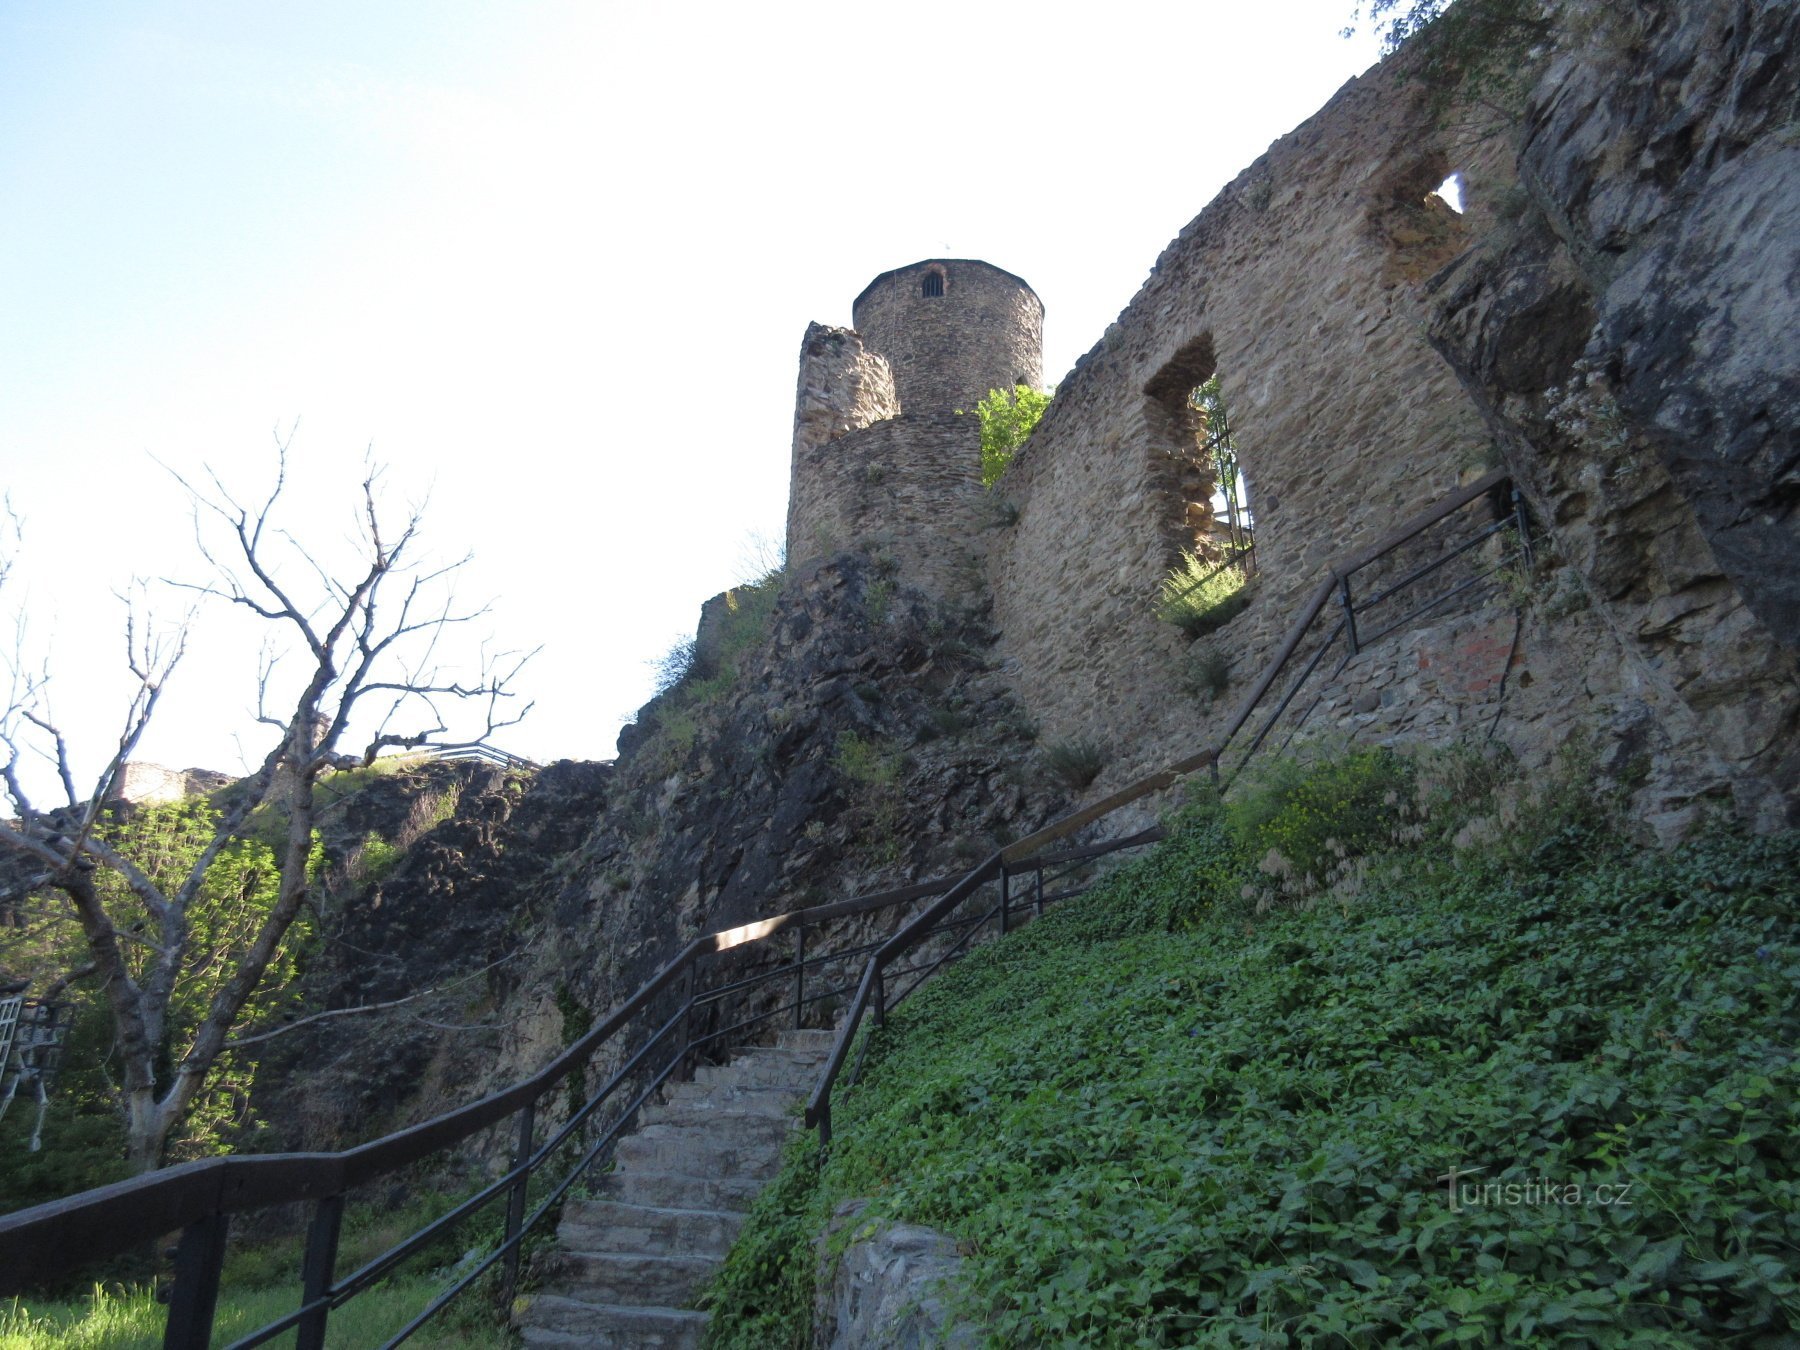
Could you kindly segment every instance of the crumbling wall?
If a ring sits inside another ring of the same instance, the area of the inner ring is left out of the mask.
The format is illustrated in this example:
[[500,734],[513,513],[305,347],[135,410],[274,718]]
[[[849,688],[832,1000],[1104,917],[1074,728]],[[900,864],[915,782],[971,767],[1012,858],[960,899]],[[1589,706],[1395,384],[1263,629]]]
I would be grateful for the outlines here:
[[[1489,688],[1442,688],[1415,663],[1448,624],[1489,634],[1524,603],[1519,672],[1495,731],[1531,763],[1586,731],[1640,784],[1638,809],[1666,837],[1692,825],[1695,802],[1729,793],[1740,816],[1768,827],[1790,818],[1800,797],[1800,701],[1794,671],[1797,479],[1793,229],[1796,10],[1757,0],[1633,8],[1575,4],[1520,121],[1474,142],[1407,80],[1404,56],[1356,80],[1231,184],[1166,250],[1143,289],[1071,375],[1002,487],[1020,516],[991,552],[995,614],[1009,671],[1049,738],[1087,737],[1113,753],[1098,790],[1210,741],[1329,560],[1367,543],[1486,468],[1503,463],[1522,485],[1544,536],[1538,575],[1491,589],[1472,615],[1437,613],[1423,631],[1396,635],[1399,653],[1314,709],[1312,728],[1381,739],[1450,740],[1491,715],[1453,711]],[[1150,607],[1179,535],[1169,477],[1182,449],[1181,400],[1215,371],[1232,411],[1254,511],[1260,574],[1250,609],[1194,649]],[[1181,695],[1184,664],[1208,646],[1230,657],[1240,686],[1204,709]],[[1462,172],[1467,211],[1459,216],[1430,192],[1452,169]]]
[[[1168,487],[1192,449],[1191,425],[1179,415],[1192,387],[1216,372],[1231,410],[1253,507],[1261,575],[1252,607],[1218,636],[1244,675],[1256,670],[1326,560],[1369,541],[1488,467],[1488,435],[1451,372],[1425,339],[1418,281],[1463,247],[1512,178],[1497,148],[1457,152],[1391,63],[1345,86],[1328,105],[1239,176],[1166,249],[1142,290],[1071,374],[1000,489],[1019,509],[1018,525],[995,542],[992,586],[1009,669],[1050,737],[1086,736],[1116,748],[1107,783],[1203,744],[1209,716],[1177,691],[1188,642],[1151,612],[1158,583],[1176,559],[1185,504]],[[1429,194],[1453,169],[1463,172],[1468,209],[1461,217]]]

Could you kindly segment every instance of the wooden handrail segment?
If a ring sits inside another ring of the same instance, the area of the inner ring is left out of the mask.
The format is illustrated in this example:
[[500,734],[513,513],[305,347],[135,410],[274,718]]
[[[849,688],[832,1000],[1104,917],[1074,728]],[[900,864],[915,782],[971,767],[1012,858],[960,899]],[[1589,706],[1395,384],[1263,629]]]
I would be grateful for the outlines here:
[[[703,958],[767,939],[790,928],[804,928],[937,895],[937,899],[872,952],[836,1042],[807,1105],[806,1119],[828,1143],[831,1092],[889,963],[917,944],[977,889],[1058,840],[1199,770],[1214,765],[1273,685],[1334,593],[1348,577],[1444,518],[1508,482],[1504,471],[1494,471],[1411,518],[1384,538],[1333,563],[1292,624],[1281,646],[1232,717],[1219,741],[1001,848],[968,872],[779,915],[695,939],[596,1026],[534,1075],[466,1106],[357,1147],[339,1152],[230,1156],[193,1162],[0,1216],[0,1294],[16,1292],[212,1217],[281,1204],[329,1199],[448,1147],[538,1101]],[[1155,830],[1034,860],[1035,868],[1149,843],[1161,831]]]

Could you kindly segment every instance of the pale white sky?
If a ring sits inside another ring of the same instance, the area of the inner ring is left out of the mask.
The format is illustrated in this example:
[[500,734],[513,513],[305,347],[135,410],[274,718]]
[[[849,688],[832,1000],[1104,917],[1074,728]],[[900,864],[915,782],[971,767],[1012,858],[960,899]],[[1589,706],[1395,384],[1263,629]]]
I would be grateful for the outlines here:
[[[345,534],[362,453],[370,445],[400,497],[430,495],[428,530],[440,554],[476,550],[464,594],[494,601],[493,633],[507,646],[545,646],[526,682],[538,709],[498,744],[537,759],[610,757],[618,724],[649,694],[652,658],[693,627],[701,601],[751,570],[749,539],[782,534],[798,342],[809,319],[847,325],[850,300],[875,273],[929,256],[978,256],[1027,278],[1046,303],[1046,374],[1064,372],[1127,303],[1162,248],[1223,184],[1375,58],[1371,39],[1342,40],[1346,0],[1133,2],[1060,9],[1034,3],[628,5],[550,0],[312,0],[303,6],[220,0],[10,0],[0,11],[0,481],[27,522],[25,547],[3,610],[26,609],[32,644],[48,651],[83,772],[98,769],[119,714],[120,590],[133,576],[200,575],[183,497],[156,459],[189,473],[205,462],[252,494],[272,473],[272,433],[295,422],[298,522],[324,550]],[[236,770],[253,694],[256,639],[244,626],[205,620],[140,758]]]

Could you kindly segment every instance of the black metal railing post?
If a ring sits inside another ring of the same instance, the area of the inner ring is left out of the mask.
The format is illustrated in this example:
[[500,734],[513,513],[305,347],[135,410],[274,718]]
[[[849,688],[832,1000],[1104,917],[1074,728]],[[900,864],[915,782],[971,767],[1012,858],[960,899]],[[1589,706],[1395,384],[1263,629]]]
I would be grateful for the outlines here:
[[1009,865],[1002,862],[1000,879],[1001,890],[1000,905],[1000,930],[1003,935],[1009,931],[1010,925],[1010,883],[1011,871]]
[[1034,917],[1041,918],[1044,912],[1044,885],[1043,866],[1040,862],[1034,865]]
[[886,1024],[885,976],[883,971],[878,967],[876,971],[873,986],[872,1009],[873,1021],[876,1028],[884,1028]]
[[[511,1244],[504,1258],[500,1302],[503,1309],[510,1309],[516,1288],[521,1256],[521,1245],[517,1240],[521,1230],[527,1205],[530,1176],[529,1170],[521,1170],[508,1197],[504,1234],[505,1241]],[[515,1169],[525,1169],[534,1152],[535,1102],[527,1102],[520,1112],[518,1132],[513,1161]]]
[[679,1046],[673,1077],[678,1081],[687,1081],[691,1075],[692,1067],[688,1061],[693,1038],[692,1025],[698,956],[685,970],[680,997],[682,1001]]
[[805,925],[800,924],[796,926],[795,986],[795,1029],[802,1029],[804,1025],[804,1007],[805,1003],[804,988],[806,954]]
[[296,1327],[296,1350],[323,1350],[330,1307],[325,1301],[333,1281],[345,1198],[340,1193],[317,1202],[309,1228],[303,1263],[302,1286],[302,1306],[319,1303],[318,1307],[306,1312]]
[[1531,540],[1527,505],[1521,490],[1515,485],[1512,491],[1512,502],[1522,559],[1528,572],[1534,567],[1534,558]]
[[1350,655],[1356,655],[1359,648],[1349,576],[1340,577],[1340,595],[1344,616],[1346,639]]
[[214,1213],[192,1223],[182,1233],[176,1255],[175,1274],[163,1344],[165,1350],[204,1350],[210,1343],[229,1222],[226,1214]]

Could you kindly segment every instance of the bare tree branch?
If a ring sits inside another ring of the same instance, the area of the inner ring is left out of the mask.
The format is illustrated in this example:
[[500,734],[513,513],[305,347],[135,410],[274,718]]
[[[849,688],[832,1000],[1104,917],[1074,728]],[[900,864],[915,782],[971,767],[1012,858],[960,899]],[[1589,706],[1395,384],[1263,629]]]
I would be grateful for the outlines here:
[[[43,702],[46,679],[27,673],[22,641],[10,664],[13,694],[0,715],[0,775],[19,820],[0,824],[0,849],[31,861],[36,886],[63,893],[85,937],[89,961],[65,979],[96,977],[112,1014],[131,1157],[140,1168],[157,1165],[167,1138],[224,1051],[262,1042],[308,1021],[408,1002],[434,990],[366,1008],[318,1014],[278,1030],[233,1037],[309,897],[317,786],[345,735],[367,733],[365,764],[386,748],[471,748],[522,719],[531,707],[513,688],[532,654],[481,650],[474,674],[454,664],[447,639],[488,613],[458,604],[454,585],[469,556],[445,563],[416,560],[423,508],[409,507],[392,530],[380,507],[381,468],[368,459],[355,501],[354,557],[344,564],[318,551],[284,521],[291,435],[277,430],[274,481],[262,497],[239,498],[211,467],[194,476],[168,470],[189,497],[198,553],[211,575],[168,582],[173,589],[253,614],[269,629],[255,660],[255,723],[275,731],[258,767],[236,787],[178,876],[132,851],[107,810],[185,652],[189,622],[160,626],[141,595],[126,603],[126,666],[135,681],[117,741],[86,802],[77,802],[72,747]],[[286,820],[273,901],[246,927],[237,923],[228,939],[196,939],[210,875],[255,811],[279,805]],[[70,806],[49,815],[32,807],[19,767],[23,753],[41,754],[56,766]],[[170,1023],[176,989],[212,991],[194,1026]],[[362,710],[371,699],[382,708],[377,718]],[[11,555],[0,546],[0,581]],[[163,1069],[170,1052],[178,1061],[173,1075]],[[128,944],[151,953],[124,958]]]

